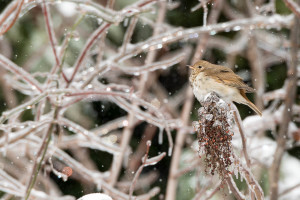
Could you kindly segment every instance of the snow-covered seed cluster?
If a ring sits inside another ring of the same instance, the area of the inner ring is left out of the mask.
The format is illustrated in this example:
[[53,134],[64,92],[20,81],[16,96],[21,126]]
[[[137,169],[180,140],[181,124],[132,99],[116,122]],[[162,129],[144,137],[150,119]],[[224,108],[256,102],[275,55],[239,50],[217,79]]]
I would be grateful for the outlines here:
[[198,111],[199,123],[198,127],[196,128],[198,136],[199,147],[199,156],[203,155],[206,157],[204,159],[206,163],[206,173],[213,175],[217,172],[222,178],[231,173],[229,169],[232,163],[232,146],[231,144],[233,133],[231,126],[232,119],[228,119],[228,112],[230,112],[229,106],[215,94],[213,93],[206,97],[204,102],[201,102],[202,106]]

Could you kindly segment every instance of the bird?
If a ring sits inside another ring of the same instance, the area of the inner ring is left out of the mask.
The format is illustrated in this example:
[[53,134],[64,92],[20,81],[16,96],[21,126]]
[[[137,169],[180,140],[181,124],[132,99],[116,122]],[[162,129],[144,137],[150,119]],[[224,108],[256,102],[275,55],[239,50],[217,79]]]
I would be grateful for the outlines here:
[[205,96],[210,93],[214,92],[223,100],[228,103],[235,102],[241,104],[247,105],[249,107],[259,115],[262,115],[261,111],[248,99],[245,93],[251,93],[255,92],[255,90],[243,82],[243,79],[232,71],[230,68],[223,66],[210,63],[204,60],[200,60],[191,66],[189,66],[192,70],[189,79],[194,94],[196,98],[200,103],[204,101]]

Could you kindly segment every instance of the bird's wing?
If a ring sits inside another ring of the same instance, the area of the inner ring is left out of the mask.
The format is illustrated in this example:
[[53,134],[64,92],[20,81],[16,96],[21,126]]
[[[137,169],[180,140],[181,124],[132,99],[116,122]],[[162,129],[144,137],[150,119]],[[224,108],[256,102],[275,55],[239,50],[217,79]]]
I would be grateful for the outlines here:
[[238,89],[242,89],[246,91],[244,92],[251,93],[255,92],[255,90],[243,82],[242,78],[234,73],[231,69],[227,68],[224,67],[224,69],[222,68],[221,70],[215,71],[214,76],[213,76],[215,80],[229,86],[234,87]]

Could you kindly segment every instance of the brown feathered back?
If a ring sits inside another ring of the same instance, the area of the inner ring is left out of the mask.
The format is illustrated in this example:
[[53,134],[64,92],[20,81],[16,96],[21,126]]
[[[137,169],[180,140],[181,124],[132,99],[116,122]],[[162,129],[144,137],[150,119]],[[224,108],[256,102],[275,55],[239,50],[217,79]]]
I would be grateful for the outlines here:
[[203,60],[199,61],[193,65],[194,70],[194,73],[204,72],[206,75],[211,77],[215,79],[216,81],[232,87],[234,87],[238,89],[241,89],[248,93],[252,93],[256,91],[255,90],[244,83],[242,78],[233,72],[230,68],[218,65],[215,65]]

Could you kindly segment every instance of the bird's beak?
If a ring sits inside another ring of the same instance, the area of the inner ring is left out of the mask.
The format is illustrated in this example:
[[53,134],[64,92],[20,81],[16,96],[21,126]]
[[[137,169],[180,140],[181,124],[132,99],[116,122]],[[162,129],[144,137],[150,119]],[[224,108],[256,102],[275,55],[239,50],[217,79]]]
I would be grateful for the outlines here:
[[191,69],[194,69],[193,66],[189,65],[185,65]]

